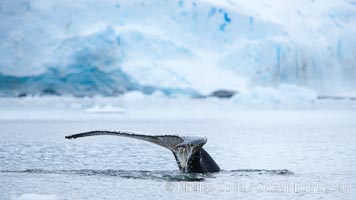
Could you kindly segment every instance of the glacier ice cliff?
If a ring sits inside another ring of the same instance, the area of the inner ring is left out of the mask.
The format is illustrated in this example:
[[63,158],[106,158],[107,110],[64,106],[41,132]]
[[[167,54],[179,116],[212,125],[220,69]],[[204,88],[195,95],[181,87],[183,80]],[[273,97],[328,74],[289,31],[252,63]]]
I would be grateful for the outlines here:
[[238,91],[255,91],[255,88],[280,88],[287,84],[312,89],[320,95],[331,95],[349,91],[356,91],[356,4],[348,0],[331,0],[327,1],[309,0],[294,0],[290,1],[272,0],[252,0],[248,1],[234,0],[215,1],[211,0],[155,0],[149,1],[135,0],[131,1],[117,0],[94,1],[78,0],[47,1],[37,0],[2,0],[0,6],[0,96],[15,96],[48,94],[56,95],[92,96],[98,94],[106,96],[116,95],[135,90],[148,94],[158,91],[171,95],[183,93],[190,95],[207,94],[214,90],[222,88]]

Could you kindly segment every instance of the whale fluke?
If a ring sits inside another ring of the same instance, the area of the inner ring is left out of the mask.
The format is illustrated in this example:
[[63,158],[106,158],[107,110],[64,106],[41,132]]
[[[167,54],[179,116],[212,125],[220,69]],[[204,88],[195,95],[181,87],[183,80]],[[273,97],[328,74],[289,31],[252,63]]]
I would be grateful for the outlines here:
[[153,136],[120,131],[90,131],[67,136],[64,137],[67,139],[74,139],[82,137],[94,136],[103,135],[109,135],[127,137],[142,140],[156,144],[166,148],[172,151],[173,153],[179,168],[183,172],[196,173],[200,173],[219,172],[220,168],[206,151],[201,147],[207,142],[207,138],[203,136],[188,136],[166,135],[159,135]]

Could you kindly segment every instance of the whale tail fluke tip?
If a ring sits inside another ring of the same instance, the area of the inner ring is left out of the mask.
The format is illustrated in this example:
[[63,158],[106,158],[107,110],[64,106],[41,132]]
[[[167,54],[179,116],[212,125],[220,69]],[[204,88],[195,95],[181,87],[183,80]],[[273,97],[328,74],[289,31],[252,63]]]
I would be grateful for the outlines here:
[[69,136],[65,136],[65,139],[74,139],[76,138],[71,135],[67,135]]

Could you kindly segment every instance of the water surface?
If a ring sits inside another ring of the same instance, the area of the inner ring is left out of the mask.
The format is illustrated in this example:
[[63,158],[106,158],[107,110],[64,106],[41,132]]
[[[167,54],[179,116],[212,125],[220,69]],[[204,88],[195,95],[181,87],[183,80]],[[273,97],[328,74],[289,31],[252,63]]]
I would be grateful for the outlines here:
[[[307,199],[356,199],[356,155],[356,112],[344,110],[262,111],[246,111],[238,111],[227,118],[205,119],[190,119],[189,116],[172,119],[126,118],[122,115],[104,114],[94,118],[91,114],[84,114],[90,117],[77,119],[49,118],[9,119],[2,115],[0,122],[0,199],[14,199],[31,194],[58,199],[129,199],[136,198],[155,199],[159,198],[182,199],[190,198],[197,199],[255,199],[259,198],[270,199],[302,198]],[[205,135],[208,139],[205,148],[223,170],[219,173],[203,174],[188,174],[179,172],[172,153],[164,148],[149,143],[128,138],[109,136],[90,137],[73,140],[64,140],[65,135],[97,129],[139,131],[158,134]]]

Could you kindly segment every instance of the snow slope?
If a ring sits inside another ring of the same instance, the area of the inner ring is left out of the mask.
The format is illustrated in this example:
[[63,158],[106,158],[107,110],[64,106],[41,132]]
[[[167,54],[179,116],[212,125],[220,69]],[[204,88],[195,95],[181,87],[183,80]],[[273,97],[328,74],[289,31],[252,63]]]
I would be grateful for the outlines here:
[[4,96],[27,94],[70,94],[78,96],[89,96],[97,94],[114,95],[134,90],[150,93],[156,90],[160,90],[167,94],[178,93],[206,93],[219,88],[233,89],[244,92],[253,91],[257,88],[270,87],[278,88],[286,84],[313,89],[320,95],[335,95],[356,89],[356,2],[349,0],[293,0],[289,1],[277,0],[225,0],[221,1],[205,0],[157,0],[147,1],[135,0],[131,1],[117,0],[90,1],[80,0],[45,1],[39,0],[1,0],[0,6],[0,93]]

